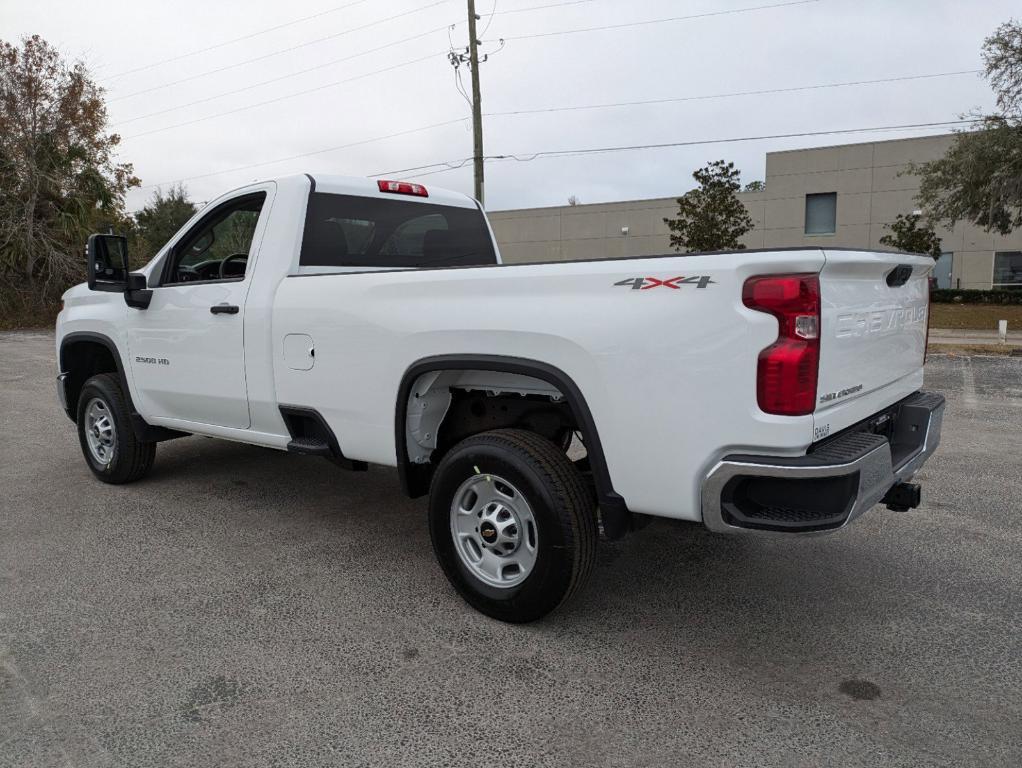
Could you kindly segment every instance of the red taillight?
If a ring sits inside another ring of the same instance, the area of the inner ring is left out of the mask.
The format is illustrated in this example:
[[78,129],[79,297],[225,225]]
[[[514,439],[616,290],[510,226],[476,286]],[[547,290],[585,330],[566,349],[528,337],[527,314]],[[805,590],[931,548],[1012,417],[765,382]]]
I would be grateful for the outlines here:
[[417,196],[428,197],[428,191],[424,186],[417,184],[407,182],[386,180],[378,180],[378,187],[380,192],[384,192]]
[[743,287],[743,303],[751,309],[772,314],[777,318],[779,329],[777,341],[759,354],[757,375],[757,398],[760,409],[767,413],[782,415],[810,415],[815,409],[819,361],[820,303],[819,281],[816,274],[805,275],[761,276],[748,279]]

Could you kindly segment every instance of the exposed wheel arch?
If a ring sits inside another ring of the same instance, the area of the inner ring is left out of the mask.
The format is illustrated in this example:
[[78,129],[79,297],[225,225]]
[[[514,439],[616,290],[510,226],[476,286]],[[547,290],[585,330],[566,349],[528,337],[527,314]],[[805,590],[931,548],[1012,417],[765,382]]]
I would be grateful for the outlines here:
[[610,530],[620,523],[622,534],[627,525],[629,515],[625,501],[613,488],[599,434],[587,402],[579,387],[565,372],[545,362],[524,358],[494,355],[442,355],[420,359],[406,370],[400,383],[395,410],[395,433],[398,471],[403,492],[413,498],[423,496],[428,492],[434,464],[413,463],[410,458],[406,427],[407,407],[414,384],[422,375],[442,371],[489,371],[529,376],[547,383],[557,390],[564,398],[582,432],[597,493],[597,497],[607,534],[612,537],[618,531]]
[[165,428],[149,425],[138,413],[132,398],[120,352],[115,342],[107,335],[91,332],[72,332],[62,338],[59,355],[59,365],[61,373],[69,373],[65,391],[69,408],[67,414],[72,421],[76,421],[76,415],[71,409],[77,400],[83,386],[90,377],[102,373],[116,374],[131,415],[132,428],[137,439],[144,442],[157,442],[175,438],[188,434]]
[[59,357],[60,372],[70,374],[66,384],[67,401],[69,405],[68,417],[75,421],[74,409],[83,386],[89,377],[103,373],[112,373],[118,376],[122,390],[130,408],[134,413],[134,408],[119,352],[115,343],[107,336],[93,332],[75,332],[66,335],[61,341]]

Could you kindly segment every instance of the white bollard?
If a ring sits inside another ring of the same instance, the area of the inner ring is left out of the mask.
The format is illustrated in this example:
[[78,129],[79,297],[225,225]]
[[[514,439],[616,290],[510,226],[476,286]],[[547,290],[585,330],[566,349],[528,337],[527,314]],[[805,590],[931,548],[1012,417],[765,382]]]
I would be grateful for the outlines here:
[[1007,328],[1008,324],[1007,320],[999,320],[998,325],[998,333],[999,339],[1002,344],[1007,342]]

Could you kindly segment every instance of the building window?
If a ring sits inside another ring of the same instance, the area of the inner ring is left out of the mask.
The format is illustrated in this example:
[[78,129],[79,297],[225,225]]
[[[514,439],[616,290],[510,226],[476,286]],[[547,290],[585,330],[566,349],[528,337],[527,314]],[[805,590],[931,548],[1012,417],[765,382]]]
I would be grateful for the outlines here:
[[836,193],[824,193],[820,194],[807,194],[805,210],[805,234],[810,235],[835,234],[836,230]]
[[993,282],[993,288],[1022,288],[1022,251],[1009,251],[1007,252],[995,252]]
[[952,285],[953,252],[942,252],[934,267],[933,276],[935,289],[950,289]]

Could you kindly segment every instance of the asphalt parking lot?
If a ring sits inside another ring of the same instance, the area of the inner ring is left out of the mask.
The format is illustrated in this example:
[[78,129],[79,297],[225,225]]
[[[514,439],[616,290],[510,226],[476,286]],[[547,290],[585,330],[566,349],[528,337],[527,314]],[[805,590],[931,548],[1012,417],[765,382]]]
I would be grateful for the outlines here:
[[346,474],[324,461],[213,440],[186,438],[161,445],[152,475],[132,486],[110,487],[93,480],[82,459],[73,427],[54,401],[52,334],[0,334],[0,766],[641,765],[916,766],[1018,766],[1022,751],[1022,358],[933,356],[927,366],[927,387],[946,393],[948,404],[941,449],[922,472],[924,506],[904,515],[877,508],[847,530],[826,538],[791,540],[720,537],[693,525],[656,523],[620,543],[603,544],[596,579],[577,600],[536,625],[505,626],[471,611],[449,587],[432,557],[423,502],[402,498],[393,469]]

